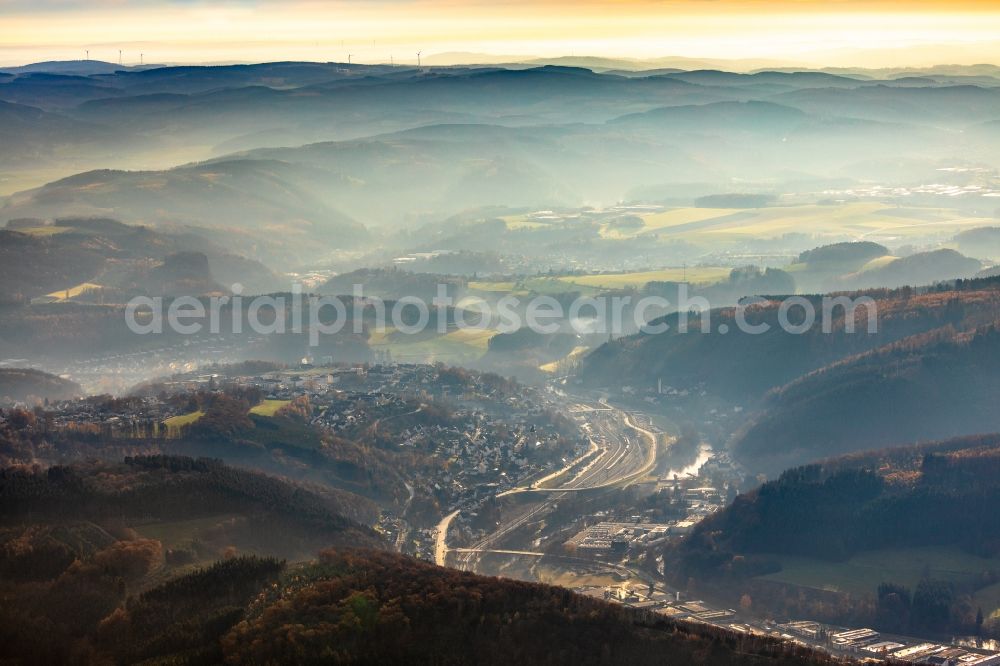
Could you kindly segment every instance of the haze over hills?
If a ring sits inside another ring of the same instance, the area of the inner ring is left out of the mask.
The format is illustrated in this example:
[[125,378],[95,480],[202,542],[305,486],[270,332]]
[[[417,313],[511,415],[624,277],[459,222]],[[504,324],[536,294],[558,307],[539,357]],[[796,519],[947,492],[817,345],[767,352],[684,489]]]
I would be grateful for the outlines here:
[[819,664],[864,657],[986,665],[1000,637],[996,505],[1000,335],[1000,69],[995,65],[812,69],[764,59],[477,56],[460,52],[405,65],[314,62],[124,67],[98,61],[50,62],[0,71],[0,491],[0,592],[17,611],[0,609],[0,659],[102,662],[572,663]]
[[[0,232],[0,254],[3,258],[3,301],[9,303],[47,297],[49,301],[67,300],[85,295],[79,292],[93,291],[90,299],[110,303],[121,302],[125,293],[203,294],[221,288],[213,281],[218,280],[227,287],[238,281],[254,293],[261,293],[286,286],[279,277],[261,264],[228,252],[236,243],[230,237],[227,248],[206,239],[201,230],[179,228],[172,233],[162,234],[148,227],[129,226],[110,219],[78,217],[56,219],[53,224],[43,224],[37,219],[21,219]],[[197,252],[207,260],[199,275],[193,267],[190,272],[182,266],[170,274],[162,268],[165,260],[185,252]],[[169,284],[175,280],[194,279],[188,287]]]
[[[75,77],[24,73],[0,85],[0,99],[17,106],[25,124],[18,134],[40,137],[29,148],[11,151],[22,183],[28,168],[51,174],[42,146],[60,150],[60,162],[106,166],[176,163],[207,158],[218,152],[334,141],[303,149],[256,152],[213,160],[212,165],[244,196],[262,196],[275,185],[297,195],[296,205],[275,194],[266,205],[284,206],[283,217],[301,217],[319,224],[344,213],[365,225],[387,225],[414,211],[446,216],[464,207],[514,203],[541,207],[617,201],[644,187],[698,181],[723,190],[732,177],[788,180],[794,163],[795,179],[845,177],[865,161],[894,155],[898,167],[881,172],[883,183],[907,183],[918,164],[930,174],[941,159],[991,164],[999,136],[992,129],[1000,88],[911,79],[907,86],[818,72],[733,74],[717,71],[694,71],[626,77],[574,67],[416,69],[330,63],[275,63],[219,67],[166,67]],[[156,173],[88,175],[11,199],[9,216],[72,215],[97,208],[128,222],[153,222],[172,217],[207,226],[231,201],[207,199],[196,188],[203,165]],[[189,208],[173,210],[152,199],[140,209],[128,203],[120,189],[139,186],[149,195],[184,197]],[[401,198],[390,207],[373,193],[386,182],[405,183],[426,196]],[[89,151],[88,145],[107,146],[109,133],[124,149],[108,164],[110,155]],[[39,134],[58,121],[72,128],[72,139]],[[80,192],[94,177],[110,181],[105,191]],[[420,167],[412,158],[415,147],[431,162]]]

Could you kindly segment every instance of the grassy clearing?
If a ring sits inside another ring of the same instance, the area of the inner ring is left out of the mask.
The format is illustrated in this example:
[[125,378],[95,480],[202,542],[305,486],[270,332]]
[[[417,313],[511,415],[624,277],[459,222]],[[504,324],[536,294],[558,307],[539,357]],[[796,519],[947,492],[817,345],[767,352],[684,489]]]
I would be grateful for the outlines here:
[[268,400],[266,399],[249,410],[249,413],[261,416],[272,417],[282,408],[290,403],[290,400]]
[[173,437],[179,436],[180,429],[197,421],[204,415],[203,411],[200,410],[190,413],[179,415],[166,419],[164,423],[167,428],[168,436]]
[[43,226],[31,227],[12,229],[19,233],[29,235],[42,237],[47,236],[52,236],[72,230],[72,227],[51,225],[47,225]]
[[570,570],[548,569],[539,572],[539,581],[547,584],[571,588],[589,586],[599,586],[604,587],[621,585],[622,581],[621,577],[607,574],[587,573],[578,573]]
[[390,351],[396,360],[411,362],[430,362],[441,361],[446,362],[473,361],[482,357],[487,352],[489,339],[498,333],[491,329],[471,329],[467,330],[457,329],[443,334],[436,334],[429,336],[406,335],[396,331],[386,331],[369,339],[369,344],[372,348]]
[[189,545],[203,532],[232,518],[232,514],[224,514],[186,520],[151,523],[134,527],[140,536],[161,541],[165,547],[172,548],[184,545]]
[[558,278],[560,281],[577,286],[601,289],[617,289],[629,287],[641,287],[650,282],[657,281],[686,281],[696,284],[708,284],[727,279],[731,269],[726,267],[691,267],[687,268],[671,268],[649,271],[615,274],[602,274],[579,276],[569,276]]
[[65,290],[60,290],[47,294],[48,297],[62,301],[77,297],[87,291],[101,288],[101,286],[95,283],[85,282]]
[[563,358],[552,362],[543,364],[539,366],[539,370],[548,373],[556,373],[561,369],[572,363],[591,349],[586,346],[576,346],[572,351]]
[[504,282],[500,281],[493,282],[485,281],[470,281],[468,284],[469,289],[482,292],[493,293],[507,293],[515,290],[517,283],[512,281],[508,281]]
[[816,559],[787,556],[777,556],[783,567],[782,572],[766,575],[761,578],[804,587],[858,594],[873,594],[881,582],[892,582],[914,587],[927,572],[932,579],[952,581],[958,583],[968,581],[984,571],[1000,567],[1000,559],[979,558],[954,547],[941,547],[933,546],[904,549],[891,549],[863,552],[845,562],[828,562]]
[[887,255],[882,257],[879,257],[868,262],[863,266],[861,268],[859,272],[865,272],[882,268],[898,260],[898,257]]
[[508,229],[514,230],[527,229],[533,229],[544,228],[550,224],[553,220],[540,219],[534,218],[530,215],[525,214],[521,215],[504,216],[500,218],[504,221]]

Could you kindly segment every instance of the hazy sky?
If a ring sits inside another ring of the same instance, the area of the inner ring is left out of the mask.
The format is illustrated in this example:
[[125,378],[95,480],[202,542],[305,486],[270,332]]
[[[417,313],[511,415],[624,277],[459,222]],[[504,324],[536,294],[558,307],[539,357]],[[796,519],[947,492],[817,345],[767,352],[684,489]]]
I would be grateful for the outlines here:
[[1000,62],[1000,4],[995,0],[825,0],[647,0],[464,2],[457,0],[361,0],[333,2],[306,0],[0,0],[0,64],[9,65],[49,59],[80,59],[89,47],[91,58],[116,61],[122,48],[126,64],[138,62],[141,51],[147,62],[201,62],[282,60],[345,60],[350,52],[355,62],[415,62],[415,53],[471,52],[502,55],[592,55],[643,58],[674,56],[765,59],[804,64],[887,66],[910,64]]

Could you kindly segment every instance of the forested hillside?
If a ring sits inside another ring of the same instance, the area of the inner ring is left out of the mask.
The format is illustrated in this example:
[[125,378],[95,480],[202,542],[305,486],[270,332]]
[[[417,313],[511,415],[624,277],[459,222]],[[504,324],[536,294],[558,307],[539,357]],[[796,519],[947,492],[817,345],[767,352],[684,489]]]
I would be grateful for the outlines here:
[[216,460],[163,456],[127,458],[120,464],[94,463],[36,469],[29,467],[14,467],[0,470],[0,521],[14,531],[26,525],[95,524],[110,529],[161,530],[156,526],[206,522],[210,539],[195,535],[190,540],[183,540],[191,560],[202,559],[231,545],[240,549],[292,557],[305,555],[324,545],[351,544],[378,545],[376,533],[342,516],[335,499],[266,475],[227,466]]
[[[824,579],[832,591],[836,589],[823,572],[835,569],[838,562],[846,566],[868,552],[894,553],[900,561],[922,557],[921,553],[950,553],[951,571],[925,571],[918,579],[912,604],[926,592],[945,605],[943,617],[934,622],[919,618],[924,609],[914,609],[913,625],[896,616],[891,628],[883,617],[885,630],[918,632],[926,630],[976,632],[977,591],[1000,582],[1000,521],[995,508],[1000,505],[1000,435],[984,435],[857,454],[787,471],[777,479],[737,498],[729,507],[700,523],[689,538],[668,549],[669,569],[680,581],[689,577],[734,593],[751,588],[769,594],[773,612],[817,612],[818,607],[790,607],[788,598],[773,597],[775,588],[753,583],[761,577],[787,580],[779,574],[788,563],[815,562],[816,586]],[[867,592],[840,598],[842,618],[873,623],[881,596],[895,588],[876,589],[877,580]],[[880,582],[898,588],[908,586],[907,572],[886,570]],[[986,607],[986,617],[995,609]]]
[[928,440],[1000,430],[1000,415],[995,406],[1000,403],[1000,331],[994,325],[960,333],[951,327],[903,340],[871,352],[836,363],[786,385],[769,396],[760,415],[735,436],[732,449],[739,459],[753,460],[757,469],[775,471],[822,457],[901,444],[908,441]]
[[679,624],[654,616],[641,616],[629,610],[551,586],[485,577],[432,566],[393,554],[350,551],[323,552],[317,564],[285,575],[283,585],[253,604],[247,618],[222,640],[225,657],[232,662],[274,663],[301,662],[408,664],[507,664],[830,664],[830,659],[769,639],[738,637],[713,628]]
[[[788,333],[779,326],[778,314],[783,298],[774,297],[745,310],[745,320],[751,326],[768,325],[766,333],[741,332],[734,308],[713,310],[704,317],[709,322],[707,332],[702,331],[702,318],[694,314],[688,318],[686,333],[678,330],[683,315],[673,314],[663,320],[671,329],[659,334],[641,333],[609,342],[587,356],[579,372],[586,383],[594,385],[628,384],[634,386],[656,386],[658,379],[666,385],[683,388],[702,385],[711,393],[737,401],[758,401],[768,391],[831,363],[912,336],[948,326],[960,331],[995,322],[1000,316],[1000,280],[988,279],[962,282],[953,287],[941,287],[922,292],[909,288],[871,291],[845,294],[851,298],[868,297],[876,300],[877,330],[868,332],[868,310],[863,304],[854,309],[853,333],[845,325],[845,311],[842,305],[831,309],[828,334],[822,330],[823,299],[819,296],[808,296],[817,316],[812,326],[802,334]],[[800,322],[800,309],[795,307],[788,317],[794,325]]]

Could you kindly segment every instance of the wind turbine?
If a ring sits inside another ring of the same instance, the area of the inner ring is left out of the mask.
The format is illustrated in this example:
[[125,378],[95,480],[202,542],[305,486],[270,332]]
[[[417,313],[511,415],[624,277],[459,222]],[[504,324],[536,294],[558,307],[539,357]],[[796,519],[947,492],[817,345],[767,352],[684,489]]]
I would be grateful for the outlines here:
[[89,55],[89,49],[85,49],[86,59],[88,61],[90,60]]
[[418,68],[421,67],[421,57],[422,51],[418,51],[416,54],[418,59]]

